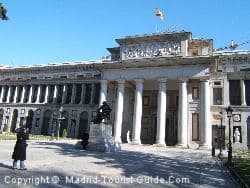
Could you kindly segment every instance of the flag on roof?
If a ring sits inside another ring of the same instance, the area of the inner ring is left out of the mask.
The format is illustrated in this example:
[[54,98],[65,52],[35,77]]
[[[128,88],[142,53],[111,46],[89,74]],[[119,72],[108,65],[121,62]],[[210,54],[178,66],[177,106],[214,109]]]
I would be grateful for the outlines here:
[[164,15],[160,9],[158,8],[156,8],[156,12],[155,15],[160,17],[161,21],[162,20],[164,19]]

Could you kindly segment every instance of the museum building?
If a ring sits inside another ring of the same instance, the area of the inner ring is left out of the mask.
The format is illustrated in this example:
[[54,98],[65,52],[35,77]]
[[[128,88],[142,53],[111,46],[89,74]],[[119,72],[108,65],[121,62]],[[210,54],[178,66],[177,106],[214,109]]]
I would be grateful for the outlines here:
[[[60,127],[59,133],[62,137],[63,130],[67,130],[68,137],[75,138],[81,138],[83,133],[89,131],[90,122],[95,114],[98,107],[104,100],[112,107],[111,120],[113,127],[113,136],[117,142],[128,142],[134,144],[153,144],[159,146],[179,146],[187,148],[210,148],[213,142],[217,147],[222,137],[223,147],[228,143],[229,134],[228,117],[224,109],[230,105],[233,109],[233,115],[231,121],[232,140],[239,143],[244,149],[250,146],[250,51],[213,51],[213,39],[203,39],[193,38],[191,32],[181,31],[132,36],[116,39],[118,46],[113,48],[107,48],[111,55],[98,61],[76,62],[42,65],[35,65],[27,67],[1,67],[0,86],[0,124],[2,130],[14,132],[16,128],[24,125],[28,127],[32,134],[52,135]],[[234,135],[236,128],[239,132],[237,139]]]

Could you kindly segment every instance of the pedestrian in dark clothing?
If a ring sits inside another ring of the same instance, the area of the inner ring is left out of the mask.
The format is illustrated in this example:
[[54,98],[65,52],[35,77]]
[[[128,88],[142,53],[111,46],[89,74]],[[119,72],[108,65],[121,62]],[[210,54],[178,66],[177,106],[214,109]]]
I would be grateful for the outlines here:
[[17,140],[15,145],[13,155],[12,153],[13,165],[13,169],[17,169],[17,163],[20,159],[20,169],[22,170],[26,170],[26,168],[24,162],[26,159],[26,149],[27,145],[26,140],[30,139],[29,138],[29,136],[28,129],[24,128],[20,128],[18,129],[17,130]]
[[81,142],[82,146],[82,149],[85,150],[86,150],[86,146],[88,145],[89,133],[88,132],[84,132],[82,138],[82,144]]

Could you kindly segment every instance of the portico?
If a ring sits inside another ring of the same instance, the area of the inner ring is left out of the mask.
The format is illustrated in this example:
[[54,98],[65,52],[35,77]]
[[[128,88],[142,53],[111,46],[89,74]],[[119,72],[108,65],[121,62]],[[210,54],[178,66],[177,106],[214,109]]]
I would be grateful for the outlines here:
[[[116,64],[105,64],[106,69],[103,70],[103,78],[101,86],[101,99],[106,98],[111,105],[113,100],[114,122],[114,137],[117,142],[126,141],[126,134],[129,130],[131,134],[130,138],[132,144],[154,144],[158,146],[174,145],[189,148],[193,144],[197,147],[211,147],[211,141],[210,108],[209,79],[207,76],[207,64],[201,59],[199,64],[191,66],[193,67],[188,66],[189,62],[185,60],[186,62],[180,66],[170,66],[167,61],[161,69],[153,67],[156,62],[149,63],[145,62],[137,62],[126,66],[126,69],[116,69]],[[199,95],[196,102],[198,106],[192,107],[192,86],[194,81],[198,85]],[[195,128],[198,130],[192,130],[192,115],[193,111],[198,112],[199,116],[198,123],[201,127]],[[193,139],[192,133],[197,132],[199,139]],[[107,95],[107,89],[109,91],[110,99]],[[139,68],[141,64],[144,68]],[[143,66],[147,64],[146,68]]]

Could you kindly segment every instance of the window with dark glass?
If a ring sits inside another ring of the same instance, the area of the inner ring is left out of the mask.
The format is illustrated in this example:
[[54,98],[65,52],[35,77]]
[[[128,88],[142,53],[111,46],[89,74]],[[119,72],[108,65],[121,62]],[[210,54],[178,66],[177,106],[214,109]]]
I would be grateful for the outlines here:
[[250,106],[250,80],[245,80],[245,92],[246,102],[247,106]]
[[194,141],[198,141],[199,139],[199,114],[197,113],[193,113],[192,116],[192,140]]
[[229,92],[230,104],[233,105],[241,105],[241,93],[240,80],[229,80]]
[[222,105],[222,88],[213,88],[213,104],[216,105]]

